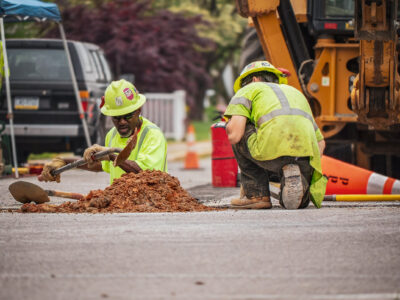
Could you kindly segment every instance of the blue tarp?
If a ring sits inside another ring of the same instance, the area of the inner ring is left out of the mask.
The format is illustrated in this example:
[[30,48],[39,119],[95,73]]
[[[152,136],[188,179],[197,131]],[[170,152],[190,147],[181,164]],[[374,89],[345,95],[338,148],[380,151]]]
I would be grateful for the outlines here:
[[53,3],[44,2],[36,0],[0,0],[0,15],[7,21],[21,21],[26,20],[26,21],[35,19],[44,20],[51,20],[59,22],[61,21],[60,13],[57,5]]

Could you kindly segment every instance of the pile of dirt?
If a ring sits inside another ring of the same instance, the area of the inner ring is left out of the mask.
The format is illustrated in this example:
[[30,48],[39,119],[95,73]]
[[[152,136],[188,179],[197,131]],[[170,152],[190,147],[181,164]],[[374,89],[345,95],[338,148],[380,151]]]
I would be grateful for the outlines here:
[[181,187],[178,179],[164,172],[158,171],[150,171],[146,170],[137,174],[131,173],[124,174],[121,178],[114,180],[113,184],[104,190],[97,190],[91,191],[84,199],[72,202],[68,201],[60,205],[42,204],[35,204],[29,203],[25,204],[21,207],[20,212],[25,212],[37,213],[41,212],[62,213],[82,213],[86,212],[97,213],[126,212],[176,212],[199,211],[208,211],[216,209],[202,205],[185,190]]

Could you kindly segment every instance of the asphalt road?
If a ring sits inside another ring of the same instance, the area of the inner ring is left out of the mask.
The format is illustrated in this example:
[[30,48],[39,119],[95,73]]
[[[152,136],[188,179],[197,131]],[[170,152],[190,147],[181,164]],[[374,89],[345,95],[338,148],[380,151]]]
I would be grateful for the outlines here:
[[[22,214],[3,211],[0,215],[0,299],[236,299],[400,299],[400,202],[338,203],[326,202],[320,210],[310,207],[304,210],[289,211],[282,209],[274,200],[274,208],[264,211],[238,211],[230,210],[196,213],[69,214]],[[205,159],[200,162],[201,170],[182,170],[182,162],[170,163],[170,173],[179,178],[183,187],[200,195],[204,201],[227,201],[239,192],[237,188],[217,189],[210,187],[211,178],[210,159]],[[93,189],[106,187],[108,183],[104,173],[95,174],[82,171],[71,171],[62,174],[62,184],[40,183],[42,187],[86,193]],[[8,192],[7,187],[15,179],[3,178],[0,182],[0,206],[15,207],[16,203]],[[38,183],[33,177],[21,179]],[[61,198],[51,202],[63,202]]]

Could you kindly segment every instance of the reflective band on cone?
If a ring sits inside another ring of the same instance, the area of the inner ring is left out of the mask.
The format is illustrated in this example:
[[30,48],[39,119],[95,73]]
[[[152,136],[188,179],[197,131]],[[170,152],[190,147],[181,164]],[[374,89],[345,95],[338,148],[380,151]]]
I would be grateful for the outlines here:
[[328,182],[326,190],[326,195],[341,194],[400,194],[400,181],[356,166],[324,155],[321,161],[323,173],[328,179]]

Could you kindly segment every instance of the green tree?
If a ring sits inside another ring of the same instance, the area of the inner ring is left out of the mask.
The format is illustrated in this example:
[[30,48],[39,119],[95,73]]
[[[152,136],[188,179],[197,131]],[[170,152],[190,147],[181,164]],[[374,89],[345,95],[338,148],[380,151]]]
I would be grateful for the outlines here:
[[[181,88],[187,91],[191,117],[201,119],[203,111],[203,101],[206,89],[214,88],[225,100],[229,100],[221,79],[222,72],[227,64],[237,65],[240,48],[240,43],[247,21],[237,14],[233,1],[229,0],[157,0],[151,1],[71,0],[53,0],[60,8],[67,38],[97,43],[104,49],[116,76],[125,73],[134,73],[139,90],[150,92],[166,92]],[[60,37],[57,26],[48,22],[41,26],[34,23],[19,23],[5,26],[7,37]]]
[[233,66],[236,72],[241,48],[241,43],[247,24],[247,20],[243,18],[237,13],[234,1],[228,0],[157,0],[154,5],[158,7],[165,8],[175,12],[183,13],[187,16],[202,15],[204,19],[211,25],[207,26],[200,24],[197,27],[200,35],[214,41],[217,46],[215,51],[207,55],[207,70],[211,75],[213,79],[213,87],[216,91],[216,95],[222,95],[226,101],[229,97],[225,90],[222,80],[222,73],[225,67],[229,64]]

